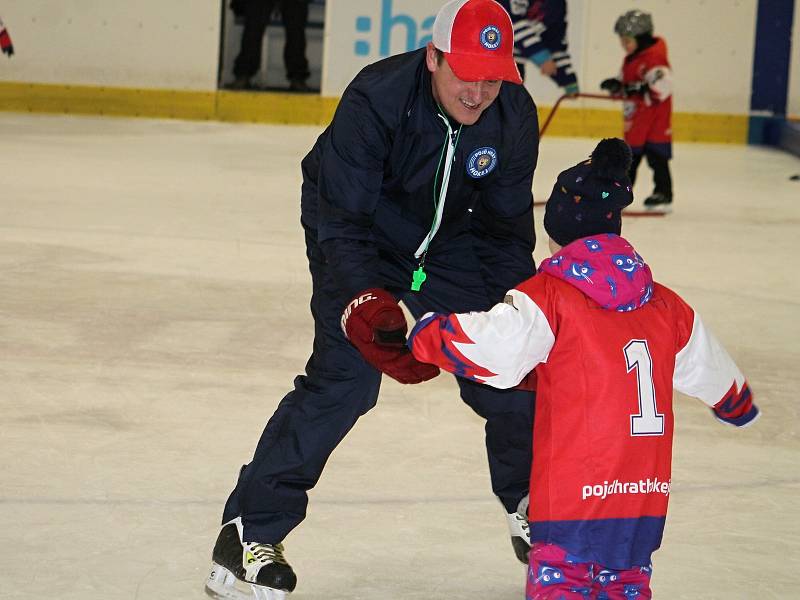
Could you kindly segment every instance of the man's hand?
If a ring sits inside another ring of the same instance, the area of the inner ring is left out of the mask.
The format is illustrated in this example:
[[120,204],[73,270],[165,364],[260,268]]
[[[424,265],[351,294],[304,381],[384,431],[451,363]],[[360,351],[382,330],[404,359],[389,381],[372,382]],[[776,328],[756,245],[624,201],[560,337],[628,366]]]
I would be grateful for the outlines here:
[[539,66],[540,72],[544,75],[549,77],[553,75],[557,72],[558,67],[553,59],[549,59],[543,63]]
[[401,383],[418,383],[431,379],[439,374],[438,367],[417,361],[406,346],[407,324],[403,313],[394,297],[383,289],[372,288],[362,292],[347,305],[342,315],[341,326],[346,336],[369,364]]

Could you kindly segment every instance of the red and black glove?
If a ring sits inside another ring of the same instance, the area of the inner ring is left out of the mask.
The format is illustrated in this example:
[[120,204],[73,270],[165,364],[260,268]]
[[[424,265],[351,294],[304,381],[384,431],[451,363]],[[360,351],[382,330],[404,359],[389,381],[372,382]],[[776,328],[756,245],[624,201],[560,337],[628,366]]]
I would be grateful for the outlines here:
[[394,297],[383,289],[371,288],[360,293],[346,306],[341,319],[342,328],[346,336],[369,364],[401,383],[418,383],[431,379],[439,374],[439,367],[417,361],[406,346],[407,323],[404,314]]

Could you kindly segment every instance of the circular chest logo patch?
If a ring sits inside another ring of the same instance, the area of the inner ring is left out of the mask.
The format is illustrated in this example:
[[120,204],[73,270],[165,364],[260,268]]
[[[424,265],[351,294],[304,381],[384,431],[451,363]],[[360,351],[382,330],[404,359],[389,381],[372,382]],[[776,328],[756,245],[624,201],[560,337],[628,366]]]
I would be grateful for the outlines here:
[[483,47],[489,50],[495,50],[500,46],[501,40],[501,34],[499,28],[490,24],[482,30],[480,34],[480,42]]
[[471,178],[481,178],[487,175],[493,171],[497,164],[497,151],[491,147],[483,147],[477,149],[471,153],[467,161],[467,172]]

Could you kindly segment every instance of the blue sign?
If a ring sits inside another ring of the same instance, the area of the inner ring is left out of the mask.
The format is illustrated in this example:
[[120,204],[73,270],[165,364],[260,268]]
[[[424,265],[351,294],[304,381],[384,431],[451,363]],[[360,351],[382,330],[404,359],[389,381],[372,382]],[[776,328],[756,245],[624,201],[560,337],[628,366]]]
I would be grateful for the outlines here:
[[[378,53],[382,58],[390,55],[393,35],[405,36],[405,47],[401,52],[410,51],[424,46],[431,41],[431,33],[435,19],[435,15],[429,16],[417,21],[412,15],[405,13],[394,13],[393,0],[382,0],[378,34]],[[354,51],[357,56],[367,56],[371,54],[373,47],[374,36],[373,17],[362,15],[355,18],[355,27],[357,38],[354,44]],[[373,38],[372,40],[363,38]]]

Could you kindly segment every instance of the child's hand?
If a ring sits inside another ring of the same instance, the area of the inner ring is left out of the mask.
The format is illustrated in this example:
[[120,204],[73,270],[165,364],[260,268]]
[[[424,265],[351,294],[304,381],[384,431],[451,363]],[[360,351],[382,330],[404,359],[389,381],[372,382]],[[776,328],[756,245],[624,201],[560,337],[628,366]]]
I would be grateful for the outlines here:
[[619,79],[615,78],[607,78],[600,83],[600,88],[607,91],[611,94],[617,94],[621,92],[623,87],[622,83]]

